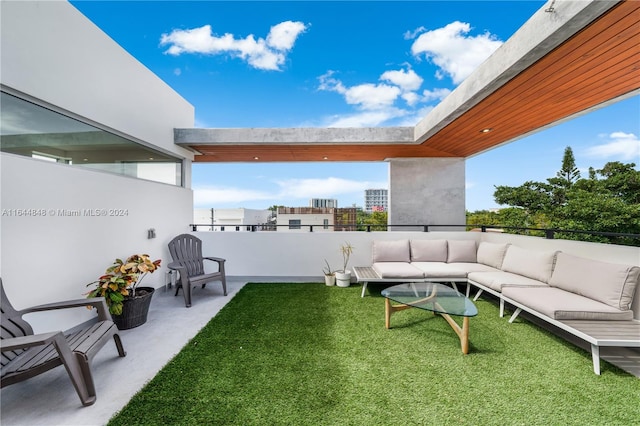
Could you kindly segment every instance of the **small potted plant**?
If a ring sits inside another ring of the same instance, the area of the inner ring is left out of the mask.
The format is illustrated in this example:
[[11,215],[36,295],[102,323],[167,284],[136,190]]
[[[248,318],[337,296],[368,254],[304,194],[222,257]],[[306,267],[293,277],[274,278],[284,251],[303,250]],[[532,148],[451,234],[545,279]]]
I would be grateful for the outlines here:
[[331,286],[335,285],[336,278],[335,276],[335,272],[331,267],[326,259],[325,260],[325,265],[323,268],[323,270],[325,278],[325,283],[327,286]]
[[133,328],[146,323],[147,315],[152,296],[155,289],[151,287],[139,287],[140,282],[149,273],[155,272],[160,266],[161,260],[152,261],[148,254],[133,254],[125,260],[117,259],[113,263],[98,280],[88,284],[87,286],[96,285],[95,289],[87,293],[87,297],[104,297],[108,306],[114,322],[120,330]]
[[345,242],[344,244],[340,246],[340,250],[343,258],[343,269],[340,271],[336,271],[336,282],[339,287],[349,287],[351,279],[351,272],[347,269],[350,257],[353,252],[354,248],[349,242]]

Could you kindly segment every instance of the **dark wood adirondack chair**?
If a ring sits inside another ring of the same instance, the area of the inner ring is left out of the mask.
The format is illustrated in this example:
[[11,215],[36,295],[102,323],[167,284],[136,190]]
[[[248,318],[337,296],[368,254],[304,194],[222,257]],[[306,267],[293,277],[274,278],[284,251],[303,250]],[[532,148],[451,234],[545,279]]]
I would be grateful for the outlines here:
[[[198,238],[189,234],[181,234],[170,241],[168,246],[173,260],[168,266],[168,268],[179,272],[179,280],[176,287],[176,291],[175,295],[177,295],[180,288],[182,288],[186,307],[191,307],[191,290],[193,286],[200,285],[204,288],[207,283],[213,281],[221,281],[224,295],[227,296],[225,269],[225,259],[214,257],[203,257],[202,252],[202,241]],[[218,263],[218,271],[211,273],[205,273],[204,260],[212,261]]]
[[[1,388],[36,376],[60,365],[64,366],[83,405],[88,406],[96,402],[96,393],[90,367],[91,361],[97,352],[113,337],[120,357],[126,356],[116,325],[112,321],[104,298],[79,299],[37,306],[17,311],[8,300],[0,277],[1,303]],[[86,327],[68,332],[57,331],[38,334],[34,334],[32,327],[21,317],[28,313],[84,306],[92,306],[98,309],[98,321]]]

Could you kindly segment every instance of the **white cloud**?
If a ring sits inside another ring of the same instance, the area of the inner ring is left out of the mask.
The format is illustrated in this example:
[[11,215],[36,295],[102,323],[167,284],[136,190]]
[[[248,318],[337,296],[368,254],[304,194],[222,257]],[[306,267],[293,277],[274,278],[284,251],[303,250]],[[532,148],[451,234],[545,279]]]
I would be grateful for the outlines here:
[[376,85],[368,83],[349,87],[344,94],[346,102],[353,105],[358,105],[367,110],[378,109],[392,105],[401,93],[401,90],[397,87],[384,84],[378,84]]
[[451,93],[450,89],[443,88],[437,89],[439,88],[432,90],[424,90],[423,93],[423,98],[425,102],[435,100],[441,100],[443,99]]
[[333,77],[336,71],[330,70],[328,72],[318,78],[320,83],[318,89],[319,90],[330,91],[334,91],[338,93],[342,94],[346,93],[346,88],[341,81]]
[[430,105],[421,108],[417,110],[413,111],[406,115],[400,120],[394,123],[395,126],[412,127],[419,123],[431,110],[433,110],[434,106]]
[[421,99],[418,94],[413,92],[419,88],[424,80],[412,70],[392,70],[384,72],[379,79],[384,83],[365,83],[349,87],[345,86],[342,82],[334,77],[335,71],[329,71],[318,78],[320,83],[318,89],[328,91],[333,91],[344,96],[346,102],[352,105],[356,105],[365,110],[372,110],[390,107],[395,103],[397,99],[403,99],[411,106]]
[[404,34],[404,39],[406,40],[415,39],[417,35],[426,31],[426,29],[424,26],[420,26],[413,31],[406,31]]
[[456,21],[441,28],[422,33],[414,42],[411,49],[413,55],[418,58],[423,54],[441,69],[435,74],[440,78],[445,74],[450,76],[455,84],[459,84],[503,43],[493,35],[486,33],[476,36],[467,36],[471,29],[470,24]]
[[415,91],[419,89],[423,82],[423,79],[411,69],[404,71],[406,70],[400,69],[402,70],[393,70],[384,72],[380,77],[380,80],[387,81],[399,87],[404,91]]
[[[368,83],[356,85],[349,87],[344,85],[342,81],[336,78],[333,70],[319,77],[319,90],[332,91],[340,94],[344,97],[347,104],[358,106],[359,111],[352,113],[327,117],[321,125],[325,127],[375,127],[383,125],[392,126],[413,126],[421,120],[433,107],[419,104],[441,99],[451,92],[447,89],[426,90],[421,94],[416,92],[423,83],[423,79],[411,69],[387,70],[378,79],[387,83]],[[406,103],[398,106],[397,101],[402,100]]]
[[173,72],[174,75],[179,76],[181,75],[182,71],[180,68],[175,68]]
[[267,45],[272,48],[281,51],[288,51],[292,49],[297,37],[308,28],[303,23],[298,21],[294,22],[290,21],[286,21],[271,27],[270,31],[267,37]]
[[330,71],[319,77],[320,83],[318,89],[326,91],[334,91],[344,96],[346,102],[351,105],[356,105],[365,110],[375,110],[391,106],[401,93],[400,87],[383,84],[375,84],[367,83],[350,87],[346,87],[341,81],[333,77],[334,71]]
[[401,95],[401,96],[409,106],[413,106],[418,103],[421,99],[419,95],[414,92],[408,92]]
[[607,136],[607,140],[605,143],[586,149],[586,155],[599,158],[608,159],[612,158],[625,161],[632,161],[636,163],[640,161],[640,141],[637,135],[632,133],[614,132]]
[[306,30],[307,26],[300,22],[286,21],[271,27],[266,39],[260,38],[256,40],[253,34],[243,38],[237,38],[232,34],[227,33],[222,36],[217,36],[212,33],[212,28],[209,24],[198,28],[183,30],[176,29],[167,34],[162,34],[160,41],[161,46],[169,46],[164,53],[177,56],[185,53],[208,54],[206,55],[228,54],[232,56],[242,58],[255,68],[266,70],[279,70],[285,61],[286,55],[293,47],[298,36]]
[[265,205],[280,204],[298,199],[307,201],[311,198],[336,198],[340,195],[363,193],[365,189],[373,187],[378,188],[387,188],[387,182],[359,181],[333,177],[325,178],[291,179],[273,179],[272,191],[251,190],[234,187],[218,187],[214,186],[194,187],[194,206],[209,206],[240,205],[256,201],[264,201]]
[[407,112],[396,108],[387,108],[373,111],[364,111],[356,113],[343,115],[339,115],[328,118],[322,127],[342,128],[363,127],[377,127],[393,119],[404,116]]
[[281,188],[279,196],[281,197],[306,199],[311,198],[323,198],[336,197],[337,195],[356,192],[364,192],[365,189],[373,187],[386,187],[386,182],[357,181],[333,177],[317,179],[312,178],[306,179],[288,179],[275,181]]
[[194,206],[220,205],[226,203],[240,203],[257,200],[267,200],[273,198],[273,194],[260,191],[251,190],[229,187],[194,187]]

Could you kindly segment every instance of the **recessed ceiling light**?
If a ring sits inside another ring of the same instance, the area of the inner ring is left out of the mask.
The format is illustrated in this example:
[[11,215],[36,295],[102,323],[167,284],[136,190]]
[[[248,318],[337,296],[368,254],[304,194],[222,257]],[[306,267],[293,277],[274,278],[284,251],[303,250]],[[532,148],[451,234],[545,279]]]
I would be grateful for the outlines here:
[[488,133],[492,131],[494,129],[490,128],[487,128],[483,129],[479,132],[484,133]]
[[253,159],[255,160],[259,160],[259,157],[258,156],[254,156]]
[[328,156],[323,156],[323,160],[328,160]]

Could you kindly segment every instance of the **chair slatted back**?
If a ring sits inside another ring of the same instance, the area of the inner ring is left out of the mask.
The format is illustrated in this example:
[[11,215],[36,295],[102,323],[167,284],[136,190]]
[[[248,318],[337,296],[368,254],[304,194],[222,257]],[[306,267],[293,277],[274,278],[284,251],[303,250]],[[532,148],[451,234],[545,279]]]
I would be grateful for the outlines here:
[[204,264],[202,254],[202,241],[198,238],[189,234],[180,234],[168,243],[170,253],[174,262],[179,262],[186,268],[188,277],[196,276],[204,274]]
[[[32,327],[24,320],[22,318],[18,311],[17,312],[8,299],[2,284],[2,280],[0,277],[0,287],[1,297],[0,301],[1,317],[0,327],[1,329],[1,337],[2,339],[25,336],[34,334]],[[1,360],[0,364],[3,366],[20,354],[23,350],[2,352]]]

